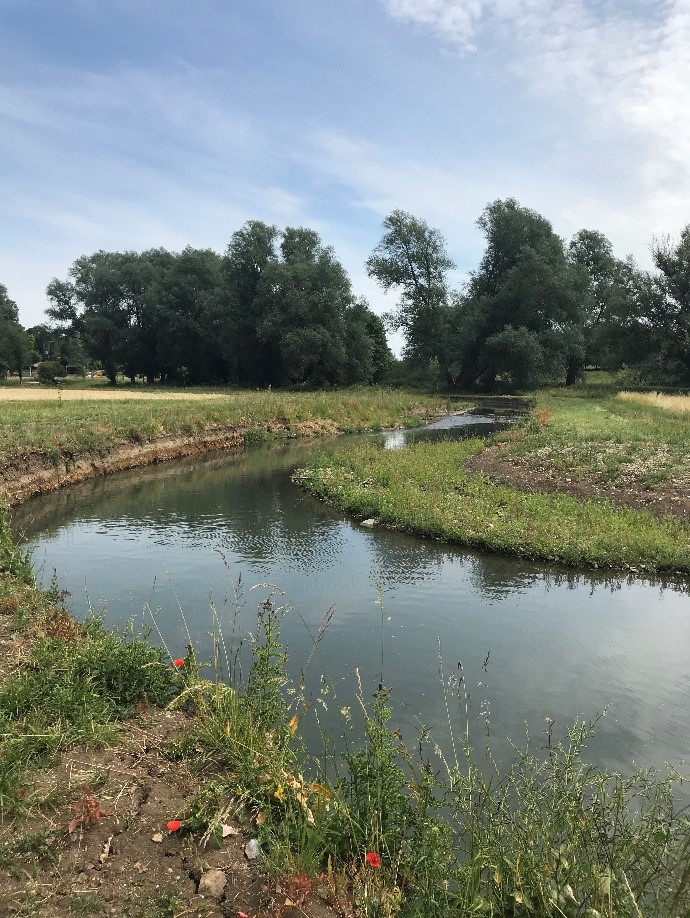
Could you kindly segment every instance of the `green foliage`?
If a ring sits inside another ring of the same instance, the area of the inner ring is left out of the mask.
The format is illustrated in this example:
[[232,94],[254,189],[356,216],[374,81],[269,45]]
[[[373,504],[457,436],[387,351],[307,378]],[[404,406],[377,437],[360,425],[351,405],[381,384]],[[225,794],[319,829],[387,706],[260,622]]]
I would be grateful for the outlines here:
[[396,289],[400,291],[400,301],[396,312],[388,317],[390,327],[404,331],[406,345],[405,355],[413,364],[425,366],[433,359],[438,360],[445,374],[448,364],[445,348],[445,325],[447,317],[448,286],[447,273],[455,266],[447,253],[446,242],[438,230],[430,227],[425,221],[400,210],[394,210],[383,222],[384,234],[366,264],[368,274],[379,282],[384,290]]
[[44,384],[54,384],[57,379],[65,376],[65,367],[57,361],[42,361],[38,367],[38,374],[40,382]]

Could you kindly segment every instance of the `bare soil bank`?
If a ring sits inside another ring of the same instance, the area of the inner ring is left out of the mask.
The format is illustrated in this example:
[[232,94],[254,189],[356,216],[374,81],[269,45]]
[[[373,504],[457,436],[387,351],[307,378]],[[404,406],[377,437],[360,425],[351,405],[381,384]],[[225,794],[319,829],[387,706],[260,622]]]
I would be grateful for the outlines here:
[[[207,452],[224,450],[234,452],[240,451],[244,445],[246,432],[243,428],[230,427],[204,431],[185,436],[171,435],[143,443],[129,443],[115,446],[105,455],[85,455],[63,457],[58,464],[43,452],[27,453],[15,459],[0,472],[0,491],[9,506],[14,506],[34,496],[56,490],[89,479],[133,468]],[[331,422],[306,421],[292,427],[290,432],[294,437],[295,427],[304,437],[336,434],[337,430]],[[287,425],[271,424],[266,427],[267,433],[287,436],[289,431]]]
[[499,446],[491,446],[470,458],[466,464],[468,470],[483,473],[493,480],[509,485],[524,492],[565,493],[580,499],[605,499],[617,506],[637,510],[645,510],[657,516],[670,516],[685,521],[690,521],[690,481],[682,480],[663,482],[650,489],[641,489],[637,487],[623,487],[603,484],[595,479],[593,475],[582,475],[575,479],[570,479],[547,464],[538,462],[533,456],[520,456],[500,457]]

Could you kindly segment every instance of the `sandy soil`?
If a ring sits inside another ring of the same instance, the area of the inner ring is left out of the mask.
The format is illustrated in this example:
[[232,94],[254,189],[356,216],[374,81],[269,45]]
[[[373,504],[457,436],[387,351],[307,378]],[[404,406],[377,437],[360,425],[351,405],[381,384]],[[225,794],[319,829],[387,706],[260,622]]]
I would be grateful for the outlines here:
[[32,383],[21,387],[0,386],[0,402],[7,401],[68,401],[101,400],[105,401],[120,400],[207,401],[229,398],[223,393],[175,392],[164,392],[150,391],[144,388],[109,388],[77,389],[37,386]]

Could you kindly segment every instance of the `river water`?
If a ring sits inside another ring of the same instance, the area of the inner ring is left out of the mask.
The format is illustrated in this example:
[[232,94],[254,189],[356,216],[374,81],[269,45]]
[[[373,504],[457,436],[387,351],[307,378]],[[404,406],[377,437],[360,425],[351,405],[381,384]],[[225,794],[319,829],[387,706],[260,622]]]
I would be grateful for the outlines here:
[[[219,619],[230,651],[255,624],[256,605],[277,588],[291,672],[296,680],[309,659],[305,686],[323,725],[337,734],[342,728],[340,708],[356,706],[357,685],[369,699],[382,679],[395,698],[395,721],[410,744],[423,726],[443,747],[450,745],[449,718],[457,738],[465,723],[464,703],[443,694],[460,661],[470,696],[469,733],[475,748],[490,743],[498,759],[506,759],[513,743],[521,744],[527,722],[534,746],[543,744],[546,718],[552,718],[557,738],[578,718],[590,720],[606,709],[589,749],[592,761],[625,771],[636,765],[676,764],[690,756],[690,598],[687,580],[656,582],[595,572],[576,572],[560,567],[462,549],[379,528],[368,529],[296,489],[289,476],[315,450],[337,450],[347,443],[338,441],[257,447],[237,456],[216,455],[125,472],[32,500],[14,512],[13,525],[33,551],[34,563],[46,583],[55,571],[77,617],[105,609],[109,625],[154,626],[152,640],[163,640],[173,657],[184,655],[189,633],[202,659],[211,659],[211,632]],[[488,433],[497,419],[467,414],[459,420],[466,429],[453,432],[447,420],[424,430],[379,435],[387,448],[403,447],[409,438]],[[314,650],[314,639],[329,608],[333,619]]]

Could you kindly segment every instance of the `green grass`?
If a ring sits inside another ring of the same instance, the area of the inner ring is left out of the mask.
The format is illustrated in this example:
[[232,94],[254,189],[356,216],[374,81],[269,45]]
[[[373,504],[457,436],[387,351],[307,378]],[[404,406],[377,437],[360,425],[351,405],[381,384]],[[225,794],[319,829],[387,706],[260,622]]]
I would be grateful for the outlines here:
[[594,398],[561,390],[539,394],[537,410],[546,413],[547,424],[532,424],[529,430],[509,432],[503,439],[500,454],[527,456],[533,462],[575,481],[590,478],[598,484],[646,489],[677,478],[690,480],[690,452],[686,414],[619,398],[614,395]]
[[468,546],[579,565],[635,568],[648,571],[690,571],[690,527],[674,520],[657,518],[649,513],[619,509],[602,500],[585,501],[561,494],[524,493],[463,469],[467,459],[485,447],[484,441],[469,440],[460,442],[418,443],[401,450],[387,450],[371,445],[359,445],[332,456],[317,457],[309,468],[301,470],[296,476],[303,487],[321,499],[325,499],[354,514],[376,518],[384,524]]
[[331,392],[286,393],[268,391],[206,390],[220,393],[223,397],[205,401],[185,400],[177,389],[175,401],[162,396],[155,400],[58,400],[54,392],[45,400],[25,402],[3,401],[0,413],[0,468],[39,453],[60,464],[64,457],[72,458],[87,453],[105,454],[116,445],[147,442],[166,435],[184,435],[228,427],[252,430],[256,440],[262,432],[273,430],[283,436],[302,436],[309,433],[309,422],[321,422],[338,432],[353,432],[418,422],[447,410],[446,400],[392,389],[363,387]]

